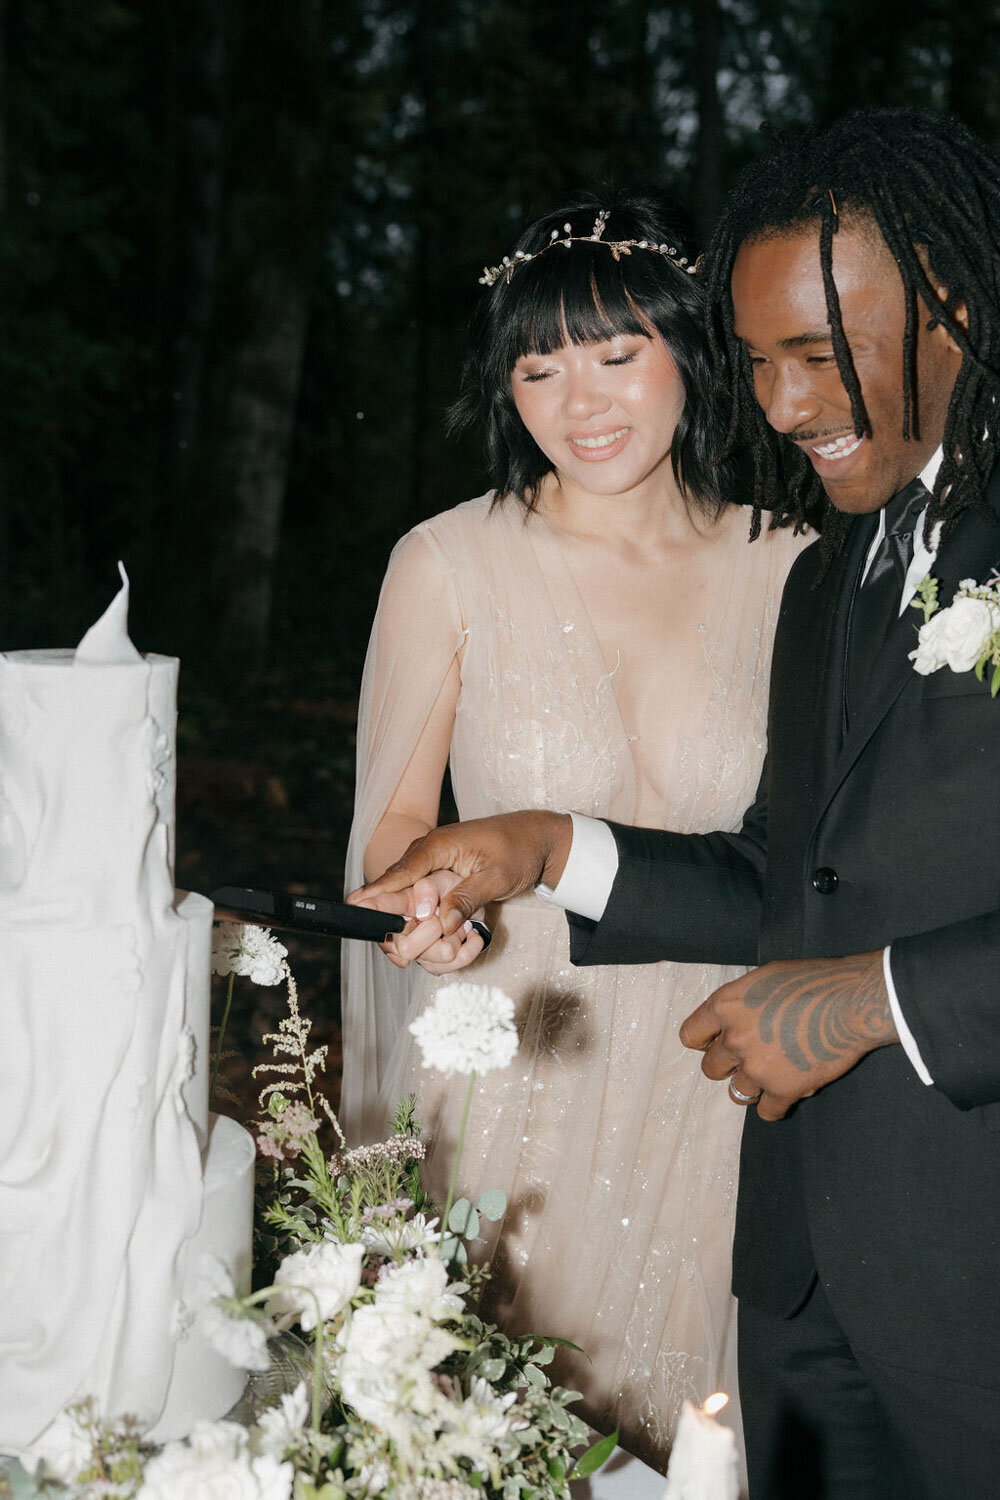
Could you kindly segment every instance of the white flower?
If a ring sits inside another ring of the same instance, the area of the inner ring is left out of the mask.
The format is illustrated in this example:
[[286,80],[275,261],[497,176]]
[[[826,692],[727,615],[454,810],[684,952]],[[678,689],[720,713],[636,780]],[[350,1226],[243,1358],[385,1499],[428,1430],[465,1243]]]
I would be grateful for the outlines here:
[[370,1252],[389,1257],[398,1253],[421,1249],[434,1245],[441,1239],[441,1234],[435,1227],[439,1221],[437,1217],[428,1221],[422,1213],[418,1213],[409,1221],[401,1216],[387,1222],[367,1224],[361,1230],[363,1246]]
[[68,1485],[93,1461],[93,1444],[72,1414],[62,1410],[37,1439],[21,1453],[22,1468],[33,1475],[41,1461],[46,1474]]
[[377,1295],[376,1303],[355,1309],[344,1339],[344,1350],[336,1368],[344,1399],[363,1418],[400,1441],[402,1437],[411,1442],[410,1418],[428,1416],[438,1408],[440,1397],[429,1373],[460,1345],[460,1340],[419,1313],[380,1302]]
[[470,1488],[463,1481],[450,1479],[440,1479],[424,1476],[416,1479],[413,1494],[414,1500],[469,1500]]
[[359,1243],[324,1242],[295,1253],[282,1260],[274,1279],[275,1285],[282,1288],[271,1300],[270,1307],[275,1313],[295,1314],[305,1332],[316,1328],[318,1300],[320,1318],[324,1321],[331,1319],[347,1305],[360,1286],[365,1246]]
[[920,629],[917,649],[909,655],[915,670],[922,675],[927,675],[946,665],[954,672],[966,672],[974,668],[994,631],[1000,628],[1000,607],[986,600],[959,596],[950,606],[937,612]]
[[424,1067],[433,1067],[448,1075],[456,1072],[480,1074],[509,1065],[517,1050],[518,1038],[513,1022],[514,1002],[497,987],[458,982],[440,988],[432,1004],[409,1026],[420,1045]]
[[214,930],[212,948],[212,973],[223,976],[230,974],[249,977],[254,983],[264,986],[272,986],[282,983],[285,977],[287,950],[267,929],[252,925],[224,921],[217,924]]
[[196,1274],[193,1298],[194,1328],[211,1346],[237,1368],[267,1370],[270,1361],[267,1349],[267,1338],[277,1331],[267,1318],[249,1315],[235,1291],[232,1277],[224,1265],[214,1257],[206,1254],[201,1257]]
[[512,1430],[512,1423],[506,1415],[507,1408],[516,1400],[516,1391],[499,1398],[484,1380],[477,1378],[473,1382],[471,1395],[463,1402],[451,1406],[447,1413],[445,1426],[436,1446],[439,1451],[451,1458],[467,1457],[483,1475],[489,1472],[491,1458],[495,1457],[497,1444]]
[[294,1392],[283,1394],[279,1406],[262,1412],[251,1435],[255,1452],[268,1455],[281,1459],[287,1450],[294,1447],[308,1419],[310,1402],[308,1386],[304,1381],[299,1384]]
[[461,1293],[469,1289],[463,1282],[449,1285],[446,1267],[439,1257],[433,1256],[412,1259],[387,1269],[376,1284],[376,1303],[388,1318],[394,1311],[420,1314],[435,1321],[459,1317],[465,1309]]
[[271,1365],[267,1348],[268,1328],[254,1319],[229,1311],[217,1304],[209,1304],[198,1313],[196,1328],[205,1340],[234,1367],[249,1370],[265,1370]]
[[148,1462],[137,1500],[289,1500],[294,1476],[293,1466],[268,1455],[250,1456],[247,1433],[233,1422],[198,1422],[186,1442],[170,1442]]

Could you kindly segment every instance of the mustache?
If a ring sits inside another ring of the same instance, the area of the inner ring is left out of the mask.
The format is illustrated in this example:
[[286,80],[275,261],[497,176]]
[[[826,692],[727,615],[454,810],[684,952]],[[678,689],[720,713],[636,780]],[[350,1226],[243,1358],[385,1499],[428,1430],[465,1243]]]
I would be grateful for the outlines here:
[[802,444],[810,444],[826,442],[845,437],[859,437],[864,436],[851,430],[838,430],[827,432],[787,434],[791,441],[797,445]]

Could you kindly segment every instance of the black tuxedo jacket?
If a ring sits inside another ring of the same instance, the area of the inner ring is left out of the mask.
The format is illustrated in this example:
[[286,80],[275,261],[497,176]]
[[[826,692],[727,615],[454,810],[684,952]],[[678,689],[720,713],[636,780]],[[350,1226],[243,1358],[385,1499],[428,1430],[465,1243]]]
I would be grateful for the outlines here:
[[[734,1258],[734,1291],[760,1307],[790,1315],[805,1297],[817,1272],[855,1346],[912,1369],[937,1369],[945,1359],[967,1381],[1000,1384],[1000,735],[1000,701],[971,672],[918,675],[908,659],[922,615],[909,608],[887,635],[865,707],[844,731],[844,660],[851,603],[871,525],[857,521],[840,556],[820,582],[818,543],[800,555],[787,581],[775,642],[769,712],[768,757],[755,803],[737,834],[683,835],[614,826],[621,864],[605,914],[598,925],[571,916],[573,962],[717,961],[750,965],[786,958],[839,956],[891,945],[891,965],[899,1002],[935,1084],[922,1084],[900,1045],[885,1046],[777,1123],[764,1123],[749,1109],[744,1134]],[[963,578],[985,581],[1000,563],[1000,471],[981,511],[966,513],[939,550],[934,569],[944,607]]]

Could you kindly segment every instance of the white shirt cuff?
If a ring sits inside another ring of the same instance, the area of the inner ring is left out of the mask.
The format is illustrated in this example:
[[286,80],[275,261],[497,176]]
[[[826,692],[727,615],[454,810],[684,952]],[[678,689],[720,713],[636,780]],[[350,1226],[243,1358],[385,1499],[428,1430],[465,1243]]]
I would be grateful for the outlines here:
[[618,869],[619,858],[617,845],[610,827],[602,821],[572,813],[573,835],[569,855],[562,876],[554,889],[542,884],[534,888],[541,899],[595,922],[602,919]]
[[890,959],[890,947],[886,946],[883,952],[883,971],[891,1012],[900,1043],[906,1055],[922,1082],[928,1085],[932,1084],[933,1080],[922,1058],[919,1049],[901,1010],[892,977]]

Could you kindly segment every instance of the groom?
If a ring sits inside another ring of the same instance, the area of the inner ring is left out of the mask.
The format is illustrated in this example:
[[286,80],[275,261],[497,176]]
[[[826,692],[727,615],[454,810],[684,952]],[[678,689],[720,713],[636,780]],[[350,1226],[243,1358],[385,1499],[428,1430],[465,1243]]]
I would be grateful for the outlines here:
[[1000,702],[971,669],[918,673],[911,659],[930,573],[945,608],[963,579],[985,583],[1000,562],[1000,170],[987,148],[953,117],[911,110],[856,112],[813,139],[781,143],[746,172],[725,207],[705,268],[716,352],[733,393],[735,430],[755,455],[756,503],[799,516],[825,495],[823,538],[801,555],[787,583],[774,650],[767,761],[757,798],[738,832],[683,836],[534,811],[434,831],[355,900],[424,912],[433,871],[459,883],[396,944],[403,961],[416,958],[484,904],[543,882],[569,911],[574,963],[710,960],[758,966],[708,997],[681,1029],[709,1078],[726,1080],[735,1106],[747,1106],[734,1256],[734,1288],[740,1300],[741,1385],[752,1499],[835,1497],[986,1500],[1000,1491]]

